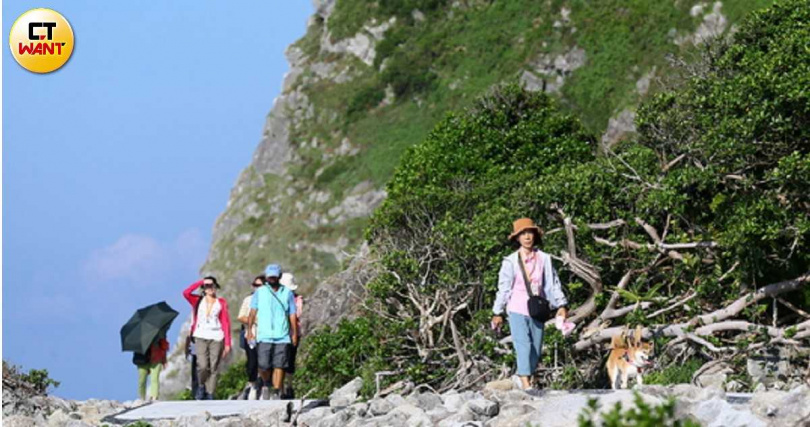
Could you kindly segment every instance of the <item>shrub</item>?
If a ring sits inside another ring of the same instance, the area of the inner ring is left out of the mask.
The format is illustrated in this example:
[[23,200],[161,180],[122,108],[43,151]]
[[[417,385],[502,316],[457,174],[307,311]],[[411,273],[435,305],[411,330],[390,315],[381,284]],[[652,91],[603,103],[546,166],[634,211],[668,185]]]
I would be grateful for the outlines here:
[[385,369],[388,365],[383,355],[391,353],[392,341],[396,341],[396,336],[391,336],[382,328],[383,324],[370,317],[363,317],[353,320],[342,320],[334,329],[328,326],[307,336],[303,341],[298,363],[299,368],[294,377],[294,386],[301,394],[310,393],[309,398],[326,398],[334,390],[358,376],[364,377],[363,395],[373,394],[374,382],[374,372]]
[[353,121],[368,110],[378,105],[385,97],[385,91],[377,86],[367,86],[359,90],[358,90],[349,102],[347,107],[346,118],[347,122]]
[[649,406],[638,393],[634,393],[634,401],[635,407],[622,411],[621,402],[617,402],[613,409],[602,414],[601,421],[597,415],[599,407],[597,399],[589,398],[588,405],[578,417],[579,427],[594,427],[598,426],[607,427],[699,427],[699,424],[691,420],[678,420],[675,416],[675,403],[672,399],[658,406]]
[[674,364],[659,371],[651,371],[645,374],[644,379],[644,384],[660,384],[664,385],[686,383],[691,383],[693,374],[702,366],[703,362],[701,359],[688,359],[684,364]]
[[22,372],[21,368],[3,360],[3,376],[6,377],[29,384],[37,393],[46,394],[49,387],[59,387],[60,382],[49,377],[48,369],[31,369],[26,373]]
[[248,381],[246,369],[246,361],[243,361],[230,365],[225,372],[220,375],[217,381],[217,386],[214,395],[215,399],[228,399],[232,396],[242,391],[247,384]]

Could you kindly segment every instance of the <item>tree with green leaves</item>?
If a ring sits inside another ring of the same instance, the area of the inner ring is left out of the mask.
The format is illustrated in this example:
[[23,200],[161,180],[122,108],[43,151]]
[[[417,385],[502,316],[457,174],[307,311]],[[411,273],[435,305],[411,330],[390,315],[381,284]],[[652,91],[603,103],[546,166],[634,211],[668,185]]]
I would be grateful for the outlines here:
[[[442,390],[468,386],[508,374],[513,357],[507,341],[493,335],[488,323],[500,262],[511,250],[506,239],[513,219],[530,216],[546,231],[541,248],[553,256],[568,290],[577,331],[568,339],[548,327],[547,350],[556,343],[564,350],[559,359],[579,374],[568,386],[599,386],[603,345],[630,325],[643,325],[644,338],[657,340],[674,365],[690,357],[737,360],[765,347],[784,346],[806,365],[810,302],[810,99],[810,6],[806,1],[786,0],[749,17],[730,42],[714,42],[703,59],[684,68],[683,79],[662,92],[639,110],[637,140],[623,143],[598,156],[595,142],[576,118],[561,112],[549,97],[513,86],[499,87],[465,112],[452,114],[438,124],[425,141],[408,150],[387,188],[389,197],[373,216],[366,235],[381,271],[367,286],[364,314],[375,326],[367,339],[378,340],[372,351],[361,347],[344,355],[359,372],[369,367],[394,373],[390,381],[406,379]],[[352,321],[311,340],[309,354],[322,354]],[[310,376],[328,373],[330,367],[305,362]],[[560,378],[551,370],[546,383]]]

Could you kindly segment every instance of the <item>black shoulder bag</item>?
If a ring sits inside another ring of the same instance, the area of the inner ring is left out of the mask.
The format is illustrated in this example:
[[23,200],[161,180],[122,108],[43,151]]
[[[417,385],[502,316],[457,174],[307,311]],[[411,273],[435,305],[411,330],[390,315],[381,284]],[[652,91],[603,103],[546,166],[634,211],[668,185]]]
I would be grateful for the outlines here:
[[527,292],[529,296],[528,305],[529,316],[541,322],[545,322],[551,318],[551,309],[548,301],[544,296],[542,286],[541,287],[541,295],[533,295],[531,288],[530,281],[526,272],[525,265],[519,253],[518,256],[520,266]]

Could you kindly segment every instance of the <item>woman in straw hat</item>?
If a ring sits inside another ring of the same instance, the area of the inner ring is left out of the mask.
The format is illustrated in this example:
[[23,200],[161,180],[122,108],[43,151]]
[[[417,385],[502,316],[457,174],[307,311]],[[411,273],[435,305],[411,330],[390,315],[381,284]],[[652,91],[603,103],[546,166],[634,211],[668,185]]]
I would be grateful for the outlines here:
[[530,379],[537,366],[541,356],[544,320],[531,317],[528,308],[529,300],[528,287],[533,295],[538,295],[546,299],[551,310],[556,310],[556,316],[564,320],[567,315],[567,301],[557,274],[552,264],[550,255],[537,248],[543,232],[530,218],[521,218],[513,222],[513,231],[508,238],[520,248],[504,259],[499,274],[498,289],[494,305],[492,323],[497,328],[503,323],[504,312],[508,312],[508,319],[517,361],[517,374],[520,388],[525,389],[531,388]]

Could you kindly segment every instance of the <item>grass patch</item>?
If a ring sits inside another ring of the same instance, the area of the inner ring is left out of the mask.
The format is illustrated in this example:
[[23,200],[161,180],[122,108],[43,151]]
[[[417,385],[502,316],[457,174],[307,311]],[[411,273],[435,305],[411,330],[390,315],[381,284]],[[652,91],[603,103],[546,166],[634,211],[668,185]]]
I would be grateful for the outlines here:
[[691,383],[693,375],[704,363],[701,359],[688,359],[684,364],[676,364],[659,371],[652,371],[646,374],[644,380],[644,384],[656,384],[665,385],[687,383]]

